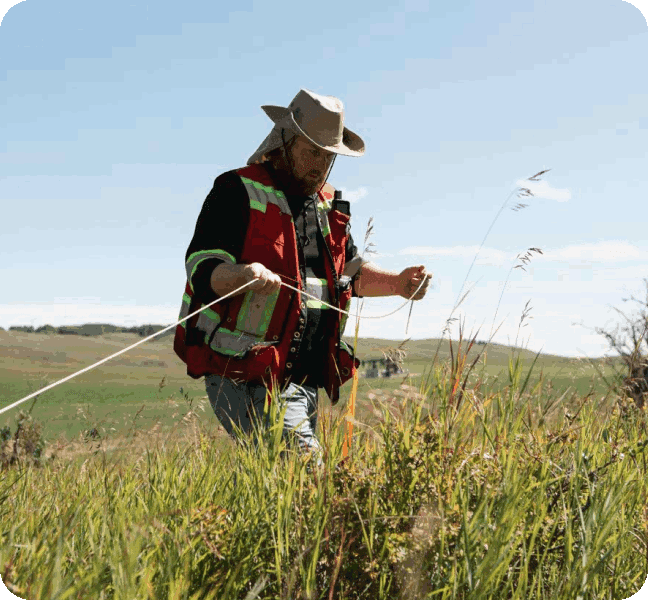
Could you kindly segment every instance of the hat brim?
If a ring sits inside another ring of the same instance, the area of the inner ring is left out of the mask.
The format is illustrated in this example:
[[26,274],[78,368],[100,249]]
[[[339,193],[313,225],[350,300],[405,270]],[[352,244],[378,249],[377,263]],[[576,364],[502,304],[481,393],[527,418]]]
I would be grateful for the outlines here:
[[316,146],[330,152],[348,156],[362,156],[365,151],[365,144],[361,137],[346,127],[343,128],[342,140],[336,146],[325,146],[312,139],[299,125],[294,119],[292,111],[288,108],[270,105],[266,105],[261,107],[268,116],[277,126],[292,130],[307,139]]

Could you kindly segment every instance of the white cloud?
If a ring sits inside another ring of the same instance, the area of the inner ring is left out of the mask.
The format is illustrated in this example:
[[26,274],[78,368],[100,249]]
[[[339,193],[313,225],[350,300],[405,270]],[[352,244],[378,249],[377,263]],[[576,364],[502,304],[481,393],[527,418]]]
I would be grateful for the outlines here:
[[76,325],[87,323],[105,323],[129,327],[146,324],[168,325],[177,321],[180,307],[160,306],[112,305],[95,303],[95,299],[81,299],[81,303],[33,303],[0,305],[0,325],[6,329],[15,325],[30,325],[38,327],[48,324],[55,326]]
[[603,242],[572,245],[557,249],[543,251],[545,260],[569,261],[606,262],[618,262],[636,260],[645,260],[648,256],[647,252],[633,245],[626,241],[603,241]]
[[601,281],[616,282],[620,281],[627,282],[636,282],[644,278],[648,278],[648,265],[644,264],[621,267],[615,265],[602,268],[592,268],[592,276],[594,280]]
[[430,246],[420,246],[408,247],[399,251],[399,255],[405,255],[439,257],[460,258],[471,262],[472,260],[479,251],[477,264],[483,265],[500,266],[514,257],[504,252],[493,248],[484,247],[479,250],[479,246],[471,246],[436,247]]
[[553,188],[549,183],[543,180],[538,181],[522,180],[517,181],[517,185],[521,187],[527,188],[532,192],[535,197],[558,201],[559,202],[565,202],[571,199],[571,191],[568,189]]
[[358,201],[363,198],[367,196],[368,192],[367,188],[361,187],[356,190],[349,190],[345,188],[339,188],[342,192],[342,199],[353,203]]

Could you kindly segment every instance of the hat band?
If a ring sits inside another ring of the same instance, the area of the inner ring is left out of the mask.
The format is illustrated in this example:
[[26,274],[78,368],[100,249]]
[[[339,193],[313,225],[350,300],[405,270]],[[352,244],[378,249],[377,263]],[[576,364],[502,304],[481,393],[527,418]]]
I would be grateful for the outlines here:
[[306,119],[303,112],[298,109],[292,112],[293,119],[298,126],[308,137],[319,145],[329,147],[338,147],[342,141],[343,137],[343,123],[341,113],[331,114],[320,114],[317,118],[311,119]]

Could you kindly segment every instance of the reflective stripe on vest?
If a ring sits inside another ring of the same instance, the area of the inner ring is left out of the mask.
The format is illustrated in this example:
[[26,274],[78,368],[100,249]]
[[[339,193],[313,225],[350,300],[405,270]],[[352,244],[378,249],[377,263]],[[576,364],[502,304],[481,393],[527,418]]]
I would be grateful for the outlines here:
[[327,280],[315,277],[314,273],[311,268],[306,268],[306,292],[318,298],[317,300],[306,297],[306,304],[307,308],[323,309],[327,309],[329,308],[324,302],[330,303],[330,298]]
[[[205,333],[205,340],[215,352],[231,356],[244,356],[252,346],[263,343],[279,296],[279,290],[270,295],[249,291],[244,296],[237,318],[234,331],[222,326],[218,327],[220,319],[216,313],[208,309],[200,313],[196,326]],[[285,195],[280,191],[245,177],[241,177],[250,201],[250,208],[265,213],[269,204],[274,204],[283,213],[292,216]],[[186,264],[188,279],[195,272],[200,262],[209,258],[217,257],[236,265],[235,257],[222,250],[216,249],[192,254]],[[190,299],[185,293],[181,318],[187,316]]]
[[279,207],[280,211],[285,214],[290,215],[292,220],[292,213],[288,204],[286,197],[284,193],[271,187],[262,184],[245,177],[241,176],[241,179],[247,191],[250,202],[250,208],[266,213],[268,203],[274,204]]
[[[348,318],[349,315],[346,312],[341,314],[340,327],[340,335],[341,337],[344,333],[344,332]],[[348,312],[350,309],[350,302],[346,309]]]
[[[205,333],[205,341],[207,342],[212,333],[216,330],[221,320],[220,315],[208,308],[199,313],[196,325],[198,329],[199,329]],[[189,311],[191,300],[188,294],[184,293],[181,308],[179,315],[179,319],[183,319],[189,315]],[[186,321],[182,321],[181,326],[186,329]]]
[[225,251],[220,249],[215,249],[211,250],[207,250],[196,252],[190,255],[186,262],[186,272],[189,283],[193,292],[192,277],[201,262],[204,260],[212,258],[217,258],[223,260],[232,264],[236,264],[236,260],[232,255]]
[[[279,289],[275,293],[269,295],[248,291],[244,296],[233,330],[222,326],[220,316],[210,309],[206,309],[198,315],[197,326],[205,335],[205,342],[216,352],[223,355],[242,358],[253,345],[274,345],[278,341],[264,342],[279,295]],[[285,194],[281,191],[248,178],[241,176],[250,202],[250,208],[265,214],[269,204],[275,205],[280,212],[293,218]],[[306,291],[319,299],[318,300],[306,299],[307,307],[323,309],[327,307],[322,302],[331,302],[327,280],[315,277],[313,271],[307,270]],[[186,262],[187,276],[189,281],[202,261],[215,257],[236,265],[235,257],[223,250],[216,249],[193,253]],[[317,213],[324,236],[330,235],[328,212],[331,208],[331,202],[319,200],[317,204]],[[189,313],[190,296],[185,293],[180,318],[186,317]]]
[[322,233],[325,238],[331,234],[328,219],[328,213],[331,209],[332,204],[328,201],[317,201],[317,214],[320,222]]
[[260,339],[264,338],[271,320],[272,314],[279,295],[279,289],[271,294],[262,294],[252,291],[246,293],[237,318],[236,328],[238,331],[247,333],[255,336]]
[[[195,326],[204,333],[205,343],[210,343],[211,348],[221,353],[234,356],[243,355],[252,346],[262,343],[270,322],[271,315],[277,300],[279,291],[270,295],[264,296],[250,292],[245,297],[235,331],[231,331],[219,326],[221,319],[217,313],[208,308],[200,312]],[[179,316],[179,320],[188,317],[191,299],[185,292]],[[186,320],[180,325],[186,329]],[[246,332],[245,328],[250,328]]]

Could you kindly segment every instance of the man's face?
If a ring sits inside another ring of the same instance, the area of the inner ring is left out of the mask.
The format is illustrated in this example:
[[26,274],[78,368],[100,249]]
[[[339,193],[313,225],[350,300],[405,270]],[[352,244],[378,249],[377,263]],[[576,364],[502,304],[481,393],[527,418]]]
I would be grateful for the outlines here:
[[323,184],[326,178],[328,170],[335,154],[321,149],[315,146],[302,136],[298,136],[289,151],[291,156],[292,162],[293,174],[296,180],[296,184],[304,195],[311,195],[319,190]]

